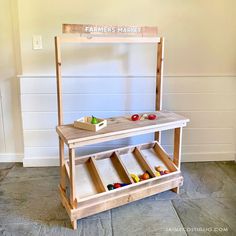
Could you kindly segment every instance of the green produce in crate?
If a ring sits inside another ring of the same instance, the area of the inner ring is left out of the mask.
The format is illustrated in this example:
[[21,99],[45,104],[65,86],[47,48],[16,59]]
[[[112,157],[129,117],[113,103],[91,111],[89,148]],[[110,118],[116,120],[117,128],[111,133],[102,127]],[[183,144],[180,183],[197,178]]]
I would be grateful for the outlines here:
[[91,124],[98,124],[98,121],[96,117],[92,116]]

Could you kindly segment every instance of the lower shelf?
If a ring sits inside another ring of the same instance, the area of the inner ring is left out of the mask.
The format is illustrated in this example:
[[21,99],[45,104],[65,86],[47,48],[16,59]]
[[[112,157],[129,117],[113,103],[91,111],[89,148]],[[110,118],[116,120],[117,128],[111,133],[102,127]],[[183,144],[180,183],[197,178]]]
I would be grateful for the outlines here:
[[67,211],[70,217],[71,221],[83,218],[94,214],[114,208],[152,195],[168,190],[176,188],[182,185],[183,181],[183,178],[179,172],[177,175],[159,179],[157,178],[153,178],[152,181],[146,181],[141,184],[143,185],[136,184],[130,185],[130,188],[119,189],[116,191],[112,191],[107,194],[101,194],[95,198],[87,199],[79,202],[77,208],[72,209],[65,194],[59,186],[60,195],[62,203]]
[[[160,183],[160,181],[170,180],[180,176],[180,172],[168,155],[162,148],[158,142],[152,142],[152,143],[122,148],[114,150],[81,157],[75,159],[75,187],[76,199],[78,203],[78,206],[83,206],[86,202],[92,203],[94,199],[95,201],[107,199],[112,196],[123,195],[126,191],[128,195],[130,191],[137,190],[151,186],[155,183],[156,184]],[[140,175],[146,172],[149,173],[150,178],[137,183],[133,179],[131,174]],[[126,186],[109,191],[106,185],[120,183],[127,184]],[[163,168],[163,170],[168,170],[168,174],[160,175],[156,170],[158,166]],[[70,178],[69,167],[69,163],[67,160],[66,165],[67,176]]]

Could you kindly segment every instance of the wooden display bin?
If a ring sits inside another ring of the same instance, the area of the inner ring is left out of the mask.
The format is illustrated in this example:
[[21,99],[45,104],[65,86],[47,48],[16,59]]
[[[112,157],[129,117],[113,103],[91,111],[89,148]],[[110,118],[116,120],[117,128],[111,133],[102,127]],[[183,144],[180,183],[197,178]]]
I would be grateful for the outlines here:
[[94,131],[95,132],[100,130],[106,127],[107,125],[107,120],[98,118],[96,118],[98,122],[97,124],[93,124],[91,123],[92,117],[84,116],[86,117],[83,117],[75,121],[74,122],[74,127],[86,130]]
[[[181,186],[183,179],[180,172],[168,155],[164,151],[159,153],[158,149],[160,146],[158,142],[152,142],[152,143],[122,148],[110,151],[75,158],[74,187],[75,188],[76,210],[71,210],[71,214],[76,220],[102,211],[107,210],[144,197],[150,196],[166,189]],[[133,173],[140,175],[147,170],[151,175],[150,179],[135,183],[129,173]],[[157,165],[164,166],[172,172],[161,176],[156,176],[153,166]],[[106,186],[113,183],[126,183],[126,186],[109,191]],[[70,163],[67,160],[66,167],[67,176],[71,179],[69,168]],[[60,187],[62,201],[66,201],[66,197]],[[70,212],[70,208],[66,210]]]
[[[162,98],[162,88],[164,44],[164,39],[154,36],[147,37],[72,37],[55,37],[57,86],[58,116],[58,125],[56,128],[59,138],[60,172],[61,175],[60,180],[59,189],[61,201],[67,212],[70,218],[73,229],[77,229],[77,220],[82,218],[150,196],[167,190],[171,190],[178,193],[179,189],[183,182],[183,178],[180,170],[182,130],[186,125],[189,120],[181,115],[161,110]],[[61,43],[82,43],[155,43],[157,47],[156,90],[156,111],[151,112],[158,117],[156,120],[140,120],[135,122],[130,119],[131,115],[120,117],[114,117],[107,119],[107,127],[105,122],[92,131],[75,128],[81,121],[84,126],[86,122],[86,118],[78,121],[73,124],[63,124],[62,94],[61,57]],[[155,141],[150,143],[121,148],[109,151],[79,157],[75,157],[75,149],[88,145],[131,137],[155,132]],[[174,130],[174,144],[173,159],[168,155],[160,144],[161,132],[167,130]],[[136,183],[132,178],[131,174],[140,175],[147,171],[150,174],[150,178]],[[129,185],[109,191],[106,185],[116,183],[125,183]],[[160,176],[157,175],[155,167],[162,166],[171,173]],[[68,147],[69,159],[64,159],[65,145]]]
[[[163,166],[165,168],[163,169],[169,170],[170,174],[174,173],[179,172],[178,168],[177,167],[173,162],[170,156],[169,156],[158,142],[153,142],[153,143],[146,145],[141,146],[140,149],[144,158],[149,164],[153,171],[154,169],[156,174],[156,172],[155,168],[159,166]],[[164,176],[160,176],[158,177],[163,177],[167,175],[162,175]]]

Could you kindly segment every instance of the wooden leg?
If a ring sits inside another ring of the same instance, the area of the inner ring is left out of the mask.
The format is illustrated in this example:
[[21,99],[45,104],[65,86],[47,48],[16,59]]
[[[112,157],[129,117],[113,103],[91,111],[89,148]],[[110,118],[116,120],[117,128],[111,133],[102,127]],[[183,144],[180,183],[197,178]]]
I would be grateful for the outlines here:
[[[174,144],[173,161],[174,163],[178,168],[180,171],[181,161],[181,154],[182,138],[182,127],[178,128],[177,127],[174,131]],[[175,187],[177,188],[173,188],[172,191],[178,194],[179,194],[179,188],[181,187]]]
[[161,132],[159,131],[160,132],[156,132],[155,135],[155,140],[159,142],[160,144],[161,140]]
[[178,187],[171,189],[171,190],[177,194],[179,194],[180,189],[179,185]]
[[73,208],[77,208],[76,194],[75,185],[75,149],[71,148],[69,148],[69,159],[70,175],[70,181],[69,179],[70,185],[70,203],[72,207]]
[[64,142],[59,136],[59,148],[60,164],[60,185],[63,191],[67,190],[66,189],[66,174],[65,165],[64,150]]
[[77,220],[73,220],[75,221],[71,221],[72,227],[75,231],[77,228]]

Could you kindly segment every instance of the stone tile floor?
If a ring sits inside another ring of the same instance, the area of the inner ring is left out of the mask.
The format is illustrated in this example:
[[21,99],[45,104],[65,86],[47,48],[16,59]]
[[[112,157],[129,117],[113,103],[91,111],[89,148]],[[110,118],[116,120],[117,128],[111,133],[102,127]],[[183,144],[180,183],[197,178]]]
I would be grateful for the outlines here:
[[114,209],[78,221],[78,230],[74,232],[71,228],[69,219],[59,200],[57,193],[57,187],[59,180],[59,172],[58,167],[36,168],[23,168],[21,164],[4,163],[0,163],[0,235],[9,235],[18,236],[31,235],[35,236],[42,235],[58,236],[62,235],[97,236],[130,236],[183,235],[236,235],[236,166],[235,162],[204,162],[200,163],[183,163],[182,167],[184,178],[184,182],[179,195],[169,191]]

